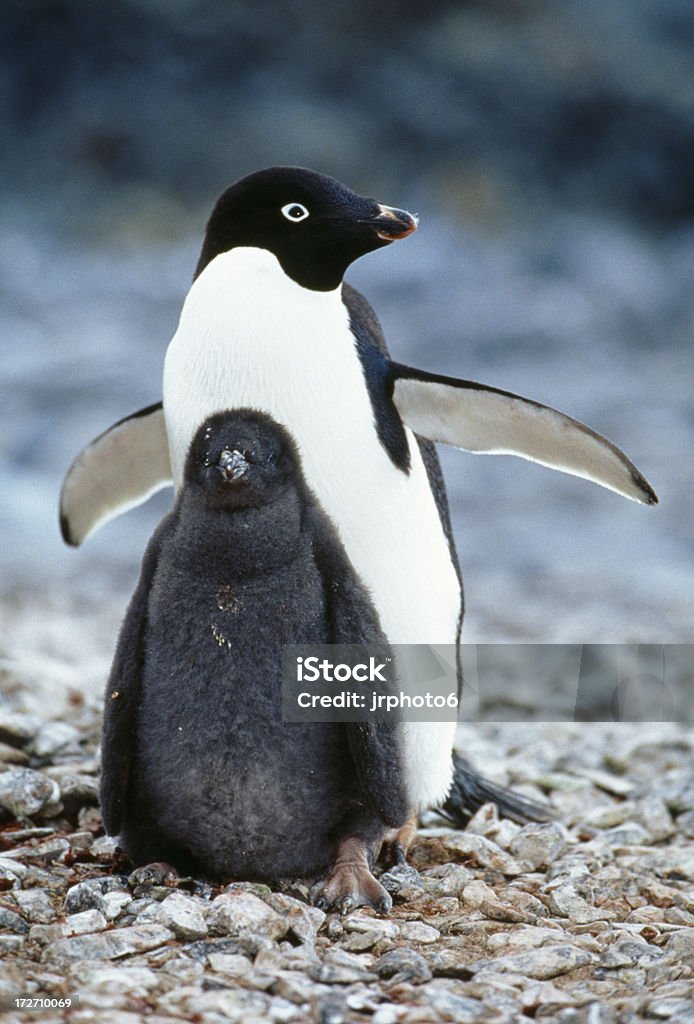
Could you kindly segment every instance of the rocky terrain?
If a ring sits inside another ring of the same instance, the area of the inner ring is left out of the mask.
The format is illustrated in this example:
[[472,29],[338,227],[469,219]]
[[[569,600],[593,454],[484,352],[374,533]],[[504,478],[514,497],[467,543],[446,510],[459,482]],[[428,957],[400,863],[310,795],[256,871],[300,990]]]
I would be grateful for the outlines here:
[[[619,656],[609,645],[631,645],[646,685],[667,661],[671,707],[643,704],[637,717],[691,722],[694,555],[692,520],[694,409],[691,383],[694,108],[691,68],[694,31],[691,0],[530,0],[435,0],[283,5],[239,2],[128,0],[110,7],[82,0],[7,0],[3,13],[0,72],[7,182],[0,218],[0,332],[7,348],[0,430],[0,1008],[8,1020],[118,1024],[232,1021],[503,1024],[531,1019],[587,1024],[694,1020],[694,731],[682,723],[608,724]],[[79,552],[64,548],[57,528],[57,502],[62,476],[80,447],[116,419],[160,398],[162,359],[193,272],[206,217],[218,192],[241,175],[276,162],[313,166],[380,200],[421,213],[413,238],[358,263],[347,276],[374,303],[396,360],[526,394],[584,420],[624,448],[658,491],[660,505],[647,510],[587,484],[519,462],[441,451],[466,589],[465,642],[499,645],[500,676],[479,711],[500,721],[460,727],[459,747],[491,777],[553,804],[556,823],[519,828],[484,808],[462,833],[432,814],[423,822],[409,865],[385,876],[395,907],[387,920],[362,909],[341,918],[308,906],[302,887],[280,893],[249,884],[213,888],[197,880],[134,873],[103,833],[96,801],[101,694],[117,632],[148,537],[171,502],[168,492],[101,530]],[[562,673],[537,660],[531,686],[519,696],[515,645],[568,645]],[[585,707],[568,699],[581,643],[603,644],[603,660],[585,676]],[[71,1006],[17,1011],[15,998],[71,999]]]
[[[694,1021],[694,732],[677,725],[581,724],[529,725],[460,726],[459,743],[476,762],[491,766],[496,778],[554,806],[557,821],[523,826],[499,819],[493,806],[482,807],[465,831],[455,831],[432,811],[422,825],[407,865],[380,876],[395,901],[389,918],[363,908],[341,917],[310,906],[302,883],[280,892],[252,882],[219,886],[153,869],[135,869],[103,833],[97,803],[99,709],[73,692],[71,714],[47,720],[10,685],[13,696],[0,718],[0,948],[5,962],[0,977],[0,1005],[11,1020],[162,1024],[179,1020],[259,1022],[398,1024],[504,1024],[531,1018],[579,1024],[628,1024],[639,1021]],[[17,1010],[16,999],[53,999],[40,1010]]]

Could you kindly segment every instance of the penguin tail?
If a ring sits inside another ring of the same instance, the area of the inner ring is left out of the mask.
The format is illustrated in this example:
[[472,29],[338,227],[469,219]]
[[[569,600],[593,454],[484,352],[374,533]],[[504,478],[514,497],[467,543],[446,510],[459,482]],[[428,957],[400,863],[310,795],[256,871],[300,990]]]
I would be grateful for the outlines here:
[[496,804],[500,815],[521,824],[532,822],[545,822],[554,820],[556,816],[550,807],[521,796],[509,789],[495,784],[475,771],[461,755],[453,751],[454,775],[452,786],[446,801],[435,809],[459,828],[463,828],[479,808],[486,803]]

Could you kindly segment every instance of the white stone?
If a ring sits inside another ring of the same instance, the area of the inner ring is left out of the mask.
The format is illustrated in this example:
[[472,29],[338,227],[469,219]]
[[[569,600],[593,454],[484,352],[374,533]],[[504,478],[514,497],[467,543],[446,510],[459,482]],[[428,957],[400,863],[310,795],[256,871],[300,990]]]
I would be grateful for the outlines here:
[[207,925],[211,933],[235,936],[254,934],[264,934],[275,940],[284,937],[289,927],[289,922],[254,894],[248,891],[241,890],[224,893],[214,899],[211,904]]
[[179,892],[173,892],[158,905],[155,918],[159,923],[171,929],[179,939],[198,939],[203,938],[209,933],[202,913],[194,898]]

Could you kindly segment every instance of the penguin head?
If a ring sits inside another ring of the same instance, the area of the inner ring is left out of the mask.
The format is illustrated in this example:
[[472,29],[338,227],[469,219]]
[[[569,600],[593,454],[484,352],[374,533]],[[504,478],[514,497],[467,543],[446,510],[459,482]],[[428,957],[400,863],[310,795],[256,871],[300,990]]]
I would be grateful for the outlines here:
[[201,255],[196,270],[196,278],[216,256],[239,246],[263,248],[273,253],[288,276],[303,287],[319,291],[328,291],[338,287],[348,266],[360,256],[405,237],[417,228],[417,218],[406,211],[389,207],[355,193],[334,179],[307,169],[292,167],[274,167],[257,172],[237,181],[219,197],[208,222]]
[[204,422],[195,435],[188,454],[185,477],[187,484],[203,491],[206,503],[231,511],[261,506],[275,500],[302,479],[297,450],[288,432],[266,414],[247,409],[218,413]]

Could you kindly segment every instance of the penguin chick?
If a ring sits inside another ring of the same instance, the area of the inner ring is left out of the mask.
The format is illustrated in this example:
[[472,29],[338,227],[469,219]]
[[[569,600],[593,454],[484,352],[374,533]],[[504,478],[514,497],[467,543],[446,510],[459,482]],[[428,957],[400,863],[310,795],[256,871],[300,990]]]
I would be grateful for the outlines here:
[[102,750],[101,801],[106,829],[137,864],[163,860],[184,871],[217,879],[322,878],[312,890],[316,903],[343,909],[364,903],[388,911],[392,900],[370,872],[370,864],[389,833],[403,826],[414,806],[406,792],[400,735],[396,723],[282,722],[282,644],[386,644],[372,601],[348,560],[337,533],[305,483],[296,446],[287,431],[267,415],[248,409],[215,415],[200,426],[188,451],[183,484],[175,505],[148,544],[139,581],[121,631],[106,692]]

